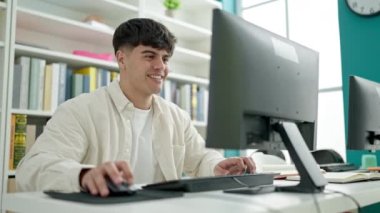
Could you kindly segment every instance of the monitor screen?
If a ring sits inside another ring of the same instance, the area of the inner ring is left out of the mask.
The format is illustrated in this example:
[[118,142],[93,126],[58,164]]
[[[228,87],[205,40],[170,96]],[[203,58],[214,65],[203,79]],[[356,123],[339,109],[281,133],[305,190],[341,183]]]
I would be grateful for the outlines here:
[[380,118],[379,114],[380,104],[380,83],[372,81],[356,76],[350,76],[349,83],[349,106],[348,129],[348,149],[359,150],[380,150]]
[[318,53],[306,47],[264,29],[246,21],[241,18],[216,9],[213,18],[210,76],[209,112],[207,134],[207,146],[216,148],[237,149],[244,149],[249,148],[266,150],[277,149],[282,149],[281,137],[272,129],[272,124],[280,120],[291,121],[297,125],[309,149],[314,149],[316,140],[315,133],[317,115],[318,95]]

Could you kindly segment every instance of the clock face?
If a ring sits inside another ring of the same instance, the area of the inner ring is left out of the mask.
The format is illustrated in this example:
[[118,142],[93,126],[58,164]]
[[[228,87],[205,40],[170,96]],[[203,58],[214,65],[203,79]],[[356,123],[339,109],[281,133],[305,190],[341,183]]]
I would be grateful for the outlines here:
[[369,16],[371,16],[380,14],[380,0],[346,0],[347,4],[352,11],[360,15]]

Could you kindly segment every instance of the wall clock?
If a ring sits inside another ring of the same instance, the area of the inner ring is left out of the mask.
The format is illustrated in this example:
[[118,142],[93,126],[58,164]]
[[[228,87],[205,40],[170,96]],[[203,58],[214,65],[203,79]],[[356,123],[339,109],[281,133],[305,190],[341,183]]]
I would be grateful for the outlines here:
[[380,0],[345,0],[347,4],[351,11],[359,15],[364,16],[370,16],[379,15],[380,13]]

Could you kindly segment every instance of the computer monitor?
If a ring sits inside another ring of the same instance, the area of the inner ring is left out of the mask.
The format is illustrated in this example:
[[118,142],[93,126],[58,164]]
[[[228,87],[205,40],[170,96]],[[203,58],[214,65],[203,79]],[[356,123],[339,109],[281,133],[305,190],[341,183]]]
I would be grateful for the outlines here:
[[349,81],[349,106],[348,129],[348,139],[347,148],[354,150],[380,150],[380,118],[379,114],[380,104],[380,83],[372,81],[356,76],[350,76]]
[[309,136],[309,143],[313,145],[315,124],[317,116],[318,84],[318,53],[308,48],[268,31],[229,13],[216,9],[213,13],[212,39],[211,54],[209,96],[209,111],[206,146],[215,148],[236,149],[256,148],[261,149],[279,149],[283,141],[291,156],[301,176],[301,186],[294,189],[298,191],[321,191],[327,182],[321,174],[318,166],[310,153],[296,124],[308,130]]

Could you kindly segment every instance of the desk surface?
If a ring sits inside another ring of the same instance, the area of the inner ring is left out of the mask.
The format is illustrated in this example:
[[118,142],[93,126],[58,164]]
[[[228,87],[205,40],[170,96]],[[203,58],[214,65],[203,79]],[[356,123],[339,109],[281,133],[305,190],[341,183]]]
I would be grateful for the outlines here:
[[[337,193],[331,191],[339,191],[350,195],[356,199],[362,207],[372,204],[380,202],[380,181],[365,182],[346,184],[329,184],[326,188],[325,193],[315,194],[315,197],[311,194],[277,192],[257,195],[247,195],[227,194],[220,191],[205,192],[199,193],[187,193],[184,197],[142,202],[132,203],[105,205],[92,205],[53,199],[40,192],[6,194],[3,204],[4,209],[19,212],[38,212],[42,213],[47,212],[61,213],[74,212],[88,213],[111,212],[120,213],[128,211],[129,213],[140,212],[162,212],[167,211],[172,212],[191,213],[210,212],[210,210],[220,213],[241,212],[306,212],[310,213],[314,212],[318,212],[316,205],[316,200],[318,200],[320,212],[341,212],[356,209],[356,204],[349,198]],[[285,181],[275,181],[276,185],[283,185]]]

